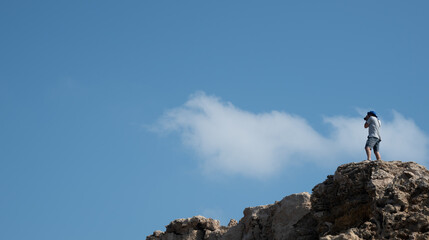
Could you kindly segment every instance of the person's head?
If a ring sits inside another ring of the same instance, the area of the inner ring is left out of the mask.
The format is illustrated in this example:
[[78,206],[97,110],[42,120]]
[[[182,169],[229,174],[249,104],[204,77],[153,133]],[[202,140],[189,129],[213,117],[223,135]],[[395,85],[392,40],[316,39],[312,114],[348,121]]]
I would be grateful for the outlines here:
[[376,113],[374,111],[370,111],[366,114],[369,116],[372,116],[377,117]]
[[371,116],[377,117],[378,118],[375,112],[373,111],[369,111],[364,119],[364,120],[368,120]]

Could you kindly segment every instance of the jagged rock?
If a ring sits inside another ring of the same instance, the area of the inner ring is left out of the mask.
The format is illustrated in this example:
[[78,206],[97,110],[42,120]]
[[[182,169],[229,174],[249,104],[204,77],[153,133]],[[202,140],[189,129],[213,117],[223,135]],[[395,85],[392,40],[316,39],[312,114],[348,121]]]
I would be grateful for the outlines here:
[[208,240],[217,239],[225,233],[228,228],[221,226],[219,221],[210,218],[206,218],[202,216],[193,216],[195,217],[184,219],[176,219],[166,226],[166,232],[156,231],[150,236],[147,237],[147,240],[204,240]]
[[311,206],[309,193],[302,193],[300,194],[294,194],[286,197],[281,201],[270,205],[247,208],[244,211],[244,217],[240,220],[239,225],[241,225],[243,231],[241,239],[253,239],[257,240],[261,239],[292,239],[297,238],[294,225],[307,214],[310,212]]
[[166,227],[166,232],[169,233],[174,233],[180,235],[186,234],[191,230],[207,230],[214,231],[220,228],[220,223],[218,220],[214,220],[210,218],[206,218],[202,216],[193,216],[195,217],[184,219],[177,219],[173,221],[168,225]]
[[232,219],[227,227],[220,226],[218,221],[200,216],[186,219],[181,219],[175,220],[165,227],[168,229],[164,233],[157,231],[152,235],[147,237],[147,240],[174,240],[178,239],[213,240],[255,239],[294,239],[300,234],[296,234],[294,225],[306,215],[310,212],[311,205],[309,193],[292,194],[286,197],[282,200],[273,204],[248,208],[244,209],[244,217],[238,222]]
[[237,225],[238,223],[235,219],[231,219],[228,225],[228,227],[233,227]]
[[343,234],[353,228],[353,234],[362,239],[429,239],[429,172],[422,166],[412,162],[405,163],[398,161],[393,162],[375,161],[365,161],[365,162],[346,164],[339,167],[333,176],[328,176],[327,180],[315,187],[311,198],[312,206],[312,213],[318,223],[317,230],[320,236],[331,235],[334,240],[334,236]]
[[362,240],[362,238],[361,238],[355,234],[355,229],[350,229],[343,233],[342,233],[338,235],[334,236],[330,235],[323,237],[320,238],[320,240]]
[[172,222],[167,226],[166,232],[157,231],[152,235],[147,237],[147,240],[279,240],[287,239],[295,240],[306,240],[321,239],[325,240],[360,239],[413,239],[418,240],[429,239],[429,171],[422,166],[412,162],[405,163],[398,161],[391,162],[377,161],[365,161],[358,163],[351,163],[340,166],[334,174],[327,177],[325,181],[315,186],[311,197],[309,193],[294,194],[286,197],[282,200],[273,204],[244,209],[244,216],[238,223],[232,219],[228,227],[220,226],[218,221],[199,216],[187,219],[179,219]]

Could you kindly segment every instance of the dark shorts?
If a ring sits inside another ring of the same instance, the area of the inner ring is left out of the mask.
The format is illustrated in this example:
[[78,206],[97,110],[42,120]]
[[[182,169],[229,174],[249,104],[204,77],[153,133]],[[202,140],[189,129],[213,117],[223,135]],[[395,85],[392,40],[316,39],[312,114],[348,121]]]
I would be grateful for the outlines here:
[[374,152],[379,152],[379,144],[381,140],[375,137],[368,137],[368,139],[367,139],[365,147],[369,147],[369,148],[374,150]]

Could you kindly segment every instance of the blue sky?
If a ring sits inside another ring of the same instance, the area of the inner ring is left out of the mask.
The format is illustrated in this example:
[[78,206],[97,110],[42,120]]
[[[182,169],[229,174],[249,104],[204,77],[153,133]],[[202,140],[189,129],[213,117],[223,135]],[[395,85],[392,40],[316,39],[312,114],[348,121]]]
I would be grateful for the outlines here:
[[199,215],[220,219],[226,225],[230,218],[241,219],[244,207],[273,203],[289,194],[307,191],[333,173],[339,164],[363,160],[365,136],[362,114],[371,109],[377,111],[383,123],[381,153],[385,160],[416,161],[428,167],[429,115],[427,111],[429,70],[428,2],[423,1],[155,1],[4,1],[0,3],[0,193],[0,239],[53,239],[143,239],[155,230],[162,230],[171,220]]

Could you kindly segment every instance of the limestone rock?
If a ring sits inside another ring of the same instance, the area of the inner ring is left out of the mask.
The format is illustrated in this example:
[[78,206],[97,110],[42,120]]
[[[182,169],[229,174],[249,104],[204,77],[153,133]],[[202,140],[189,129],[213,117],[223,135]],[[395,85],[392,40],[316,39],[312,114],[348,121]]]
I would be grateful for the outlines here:
[[318,224],[316,229],[320,236],[331,235],[331,239],[340,239],[333,236],[339,236],[353,229],[353,234],[362,239],[429,239],[429,172],[422,166],[412,162],[403,163],[398,161],[392,162],[377,161],[371,162],[366,162],[346,164],[339,167],[333,176],[328,176],[327,180],[315,187],[311,198],[313,215]]
[[180,235],[186,234],[191,230],[207,230],[214,231],[220,228],[220,223],[218,220],[214,220],[209,218],[207,218],[200,216],[193,216],[195,217],[184,219],[177,219],[173,221],[168,225],[166,227],[166,232],[169,233],[174,233]]
[[361,238],[355,234],[354,229],[350,229],[343,233],[342,233],[338,235],[334,236],[330,235],[323,237],[320,238],[320,240],[362,240],[362,238]]
[[193,216],[195,217],[184,219],[176,219],[166,226],[166,232],[156,231],[145,239],[150,240],[208,240],[217,239],[224,234],[227,228],[220,226],[220,221],[209,218],[206,218],[202,216]]
[[309,193],[302,193],[300,194],[294,194],[286,197],[281,201],[270,205],[247,208],[244,211],[244,217],[240,220],[239,225],[241,225],[243,231],[241,239],[256,239],[254,240],[263,239],[270,239],[274,240],[287,239],[293,239],[297,238],[297,234],[294,225],[307,214],[310,213],[311,206]]
[[238,222],[232,219],[227,226],[220,226],[219,221],[199,216],[186,219],[178,219],[167,225],[165,232],[157,231],[152,235],[147,237],[147,240],[281,240],[285,239],[298,240],[311,240],[316,239],[329,240],[394,239],[413,239],[418,240],[429,239],[429,171],[422,166],[412,162],[405,162],[364,161],[357,163],[350,163],[339,166],[334,175],[329,175],[324,182],[315,186],[311,195],[307,193],[293,194],[274,204],[247,208],[244,211],[244,217]]
[[200,216],[186,219],[179,219],[175,220],[166,226],[166,232],[155,231],[153,235],[147,237],[147,240],[186,240],[190,239],[197,240],[223,240],[246,239],[269,239],[273,240],[290,239],[296,239],[298,235],[294,226],[298,221],[302,219],[305,215],[310,213],[311,206],[309,193],[303,193],[299,194],[294,194],[286,197],[282,200],[273,204],[248,208],[244,209],[244,217],[238,222],[232,219],[227,227],[220,226],[218,221]]

